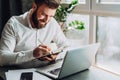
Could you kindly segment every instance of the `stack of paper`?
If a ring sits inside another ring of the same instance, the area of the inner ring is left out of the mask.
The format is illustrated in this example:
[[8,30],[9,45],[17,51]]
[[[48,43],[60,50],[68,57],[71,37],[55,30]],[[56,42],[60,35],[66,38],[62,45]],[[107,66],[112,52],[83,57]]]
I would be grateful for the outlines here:
[[37,70],[35,69],[21,69],[19,70],[10,70],[4,74],[6,74],[6,79],[9,80],[20,80],[21,74],[21,73],[26,72],[33,72],[33,80],[53,80],[39,73],[35,72]]

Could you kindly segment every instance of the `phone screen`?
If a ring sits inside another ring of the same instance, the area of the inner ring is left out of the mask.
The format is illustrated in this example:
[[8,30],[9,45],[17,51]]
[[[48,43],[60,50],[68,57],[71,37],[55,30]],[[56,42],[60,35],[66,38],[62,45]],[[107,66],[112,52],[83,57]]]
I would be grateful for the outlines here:
[[33,76],[33,72],[23,72],[21,75],[20,80],[32,80]]

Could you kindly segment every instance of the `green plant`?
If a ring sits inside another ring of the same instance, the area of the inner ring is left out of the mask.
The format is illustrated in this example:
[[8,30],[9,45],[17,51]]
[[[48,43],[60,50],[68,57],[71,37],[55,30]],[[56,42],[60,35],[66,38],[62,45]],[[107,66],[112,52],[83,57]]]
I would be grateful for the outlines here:
[[59,22],[65,22],[66,20],[67,14],[71,12],[75,7],[78,3],[78,0],[74,0],[66,7],[61,4],[56,11],[54,18]]
[[81,30],[85,29],[84,24],[84,22],[77,20],[75,20],[73,21],[68,24],[70,28],[75,29]]

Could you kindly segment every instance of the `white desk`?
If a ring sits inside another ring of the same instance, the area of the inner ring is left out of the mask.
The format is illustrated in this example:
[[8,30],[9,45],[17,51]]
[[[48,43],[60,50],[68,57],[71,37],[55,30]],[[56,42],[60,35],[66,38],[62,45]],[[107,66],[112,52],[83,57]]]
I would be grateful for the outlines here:
[[[81,72],[75,74],[62,79],[60,80],[120,80],[120,76],[114,75],[108,72],[102,70],[95,67],[91,67],[90,69],[85,71]],[[4,68],[0,68],[0,76],[2,76],[5,80],[5,74],[3,73],[9,69]],[[13,69],[14,69],[14,68],[13,67]]]

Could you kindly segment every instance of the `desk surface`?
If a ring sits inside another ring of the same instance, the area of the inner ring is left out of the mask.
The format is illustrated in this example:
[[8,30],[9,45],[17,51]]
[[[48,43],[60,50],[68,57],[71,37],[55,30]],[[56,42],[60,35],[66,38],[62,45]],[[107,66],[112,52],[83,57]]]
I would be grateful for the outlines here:
[[[68,77],[61,79],[64,80],[120,80],[120,76],[114,75],[111,73],[107,72],[95,67],[91,67],[90,69],[82,72],[77,73]],[[0,68],[0,76],[4,78],[5,80],[5,73],[4,75],[5,71],[9,70],[5,68]]]

